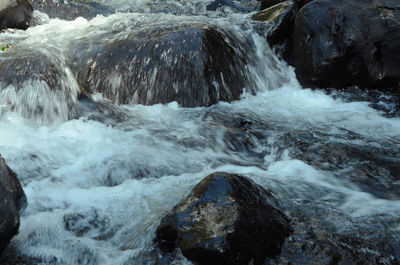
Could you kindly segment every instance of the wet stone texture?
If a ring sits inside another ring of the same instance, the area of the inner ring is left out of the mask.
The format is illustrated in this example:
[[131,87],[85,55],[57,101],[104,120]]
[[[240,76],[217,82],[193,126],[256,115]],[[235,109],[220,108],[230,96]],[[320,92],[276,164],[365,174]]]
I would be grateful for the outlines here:
[[243,176],[219,172],[210,175],[195,186],[189,196],[178,204],[167,216],[163,218],[157,230],[155,241],[164,254],[174,252],[176,248],[180,249],[185,257],[197,264],[247,264],[251,262],[262,265],[267,257],[273,257],[279,254],[282,245],[287,237],[291,232],[291,227],[288,219],[279,209],[275,197],[268,191]]
[[16,234],[19,228],[20,213],[26,206],[26,196],[16,175],[6,164],[3,158],[0,156],[0,225],[0,254],[7,246],[12,237]]
[[220,30],[206,25],[192,24],[185,24],[176,26],[156,25],[151,29],[138,32],[124,39],[115,40],[105,50],[89,60],[88,73],[81,72],[79,80],[87,80],[82,86],[90,93],[101,93],[107,98],[118,104],[140,104],[149,105],[176,101],[183,107],[209,106],[220,101],[225,101],[229,102],[238,99],[247,85],[247,71],[246,62],[242,57],[243,52],[231,37]]
[[24,29],[24,30],[28,28],[32,17],[33,8],[28,0],[1,0],[0,5],[0,30],[8,28]]
[[19,113],[25,117],[34,117],[40,120],[52,120],[62,116],[65,120],[75,118],[79,115],[79,111],[77,102],[80,91],[78,86],[71,86],[70,80],[73,76],[68,71],[64,61],[52,55],[30,50],[17,45],[9,49],[0,59],[0,113],[8,111],[14,111]]
[[397,1],[385,0],[372,1],[356,0],[342,0],[336,1],[318,0],[310,3],[303,7],[296,16],[294,36],[294,46],[296,61],[296,74],[303,86],[314,87],[329,87],[342,88],[354,85],[371,88],[380,88],[397,87],[400,80],[400,51],[400,45],[398,40],[400,36],[400,8]]

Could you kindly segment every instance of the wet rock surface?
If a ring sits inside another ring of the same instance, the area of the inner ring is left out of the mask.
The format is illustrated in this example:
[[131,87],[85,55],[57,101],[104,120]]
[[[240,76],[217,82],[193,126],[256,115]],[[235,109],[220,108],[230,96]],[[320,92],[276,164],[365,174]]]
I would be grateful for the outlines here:
[[268,191],[243,176],[219,172],[210,175],[195,186],[189,196],[177,205],[167,216],[163,218],[157,230],[155,241],[164,253],[173,252],[177,247],[181,250],[184,256],[198,264],[247,264],[251,262],[255,264],[262,264],[266,258],[278,255],[281,247],[286,238],[291,232],[291,227],[288,219],[279,209],[275,197]]
[[113,8],[104,4],[95,1],[63,0],[32,0],[32,2],[34,9],[47,14],[51,18],[57,18],[67,20],[73,20],[79,17],[82,17],[87,19],[91,19],[99,15],[108,15],[114,12]]
[[0,98],[2,105],[0,112],[12,110],[20,113],[27,117],[36,117],[40,120],[54,120],[55,117],[62,117],[66,120],[78,116],[79,110],[77,104],[77,97],[80,92],[78,86],[72,87],[67,83],[71,79],[72,75],[66,67],[64,62],[53,56],[35,51],[23,51],[23,55],[16,57],[12,56],[19,53],[24,48],[15,46],[9,49],[0,59]]
[[87,80],[83,86],[88,93],[101,93],[105,97],[118,104],[138,104],[149,105],[177,101],[179,105],[186,107],[209,106],[220,101],[225,101],[229,102],[238,99],[247,85],[246,61],[242,57],[243,52],[231,37],[221,30],[205,25],[193,24],[186,24],[175,26],[157,26],[144,32],[140,31],[126,38],[117,40],[110,44],[105,50],[89,60],[88,73],[80,73],[81,80]]
[[48,56],[37,52],[32,52],[29,54],[25,54],[17,58],[12,56],[11,52],[19,52],[17,47],[13,48],[9,48],[8,52],[11,56],[2,56],[0,59],[0,72],[1,80],[0,78],[1,87],[5,88],[11,85],[19,89],[23,87],[25,82],[33,80],[44,82],[51,88],[54,89],[61,87],[61,81],[59,77],[61,71],[58,66],[59,62],[52,61]]
[[254,20],[266,22],[270,24],[270,28],[268,31],[267,39],[269,44],[272,46],[283,43],[283,41],[290,38],[290,33],[293,27],[293,23],[297,12],[297,7],[293,1],[285,1],[263,10],[255,14],[253,17]]
[[0,4],[0,30],[8,28],[27,29],[32,18],[33,8],[28,0],[3,0]]
[[207,5],[207,10],[210,11],[214,11],[221,8],[226,7],[224,6],[229,7],[233,9],[238,12],[242,12],[246,13],[254,11],[259,9],[260,8],[260,4],[259,0],[241,0],[237,1],[227,0],[217,0]]
[[0,219],[0,254],[7,246],[12,237],[18,232],[19,226],[20,217],[20,213],[26,206],[26,196],[16,175],[7,165],[4,159],[0,155],[0,210],[1,214]]
[[357,85],[364,88],[378,87],[380,88],[397,87],[399,80],[400,45],[398,41],[400,34],[400,9],[397,1],[362,1],[358,0],[344,1],[337,1],[317,0],[308,4],[301,9],[297,15],[295,25],[294,42],[296,61],[296,73],[299,80],[304,86],[313,87],[329,87],[342,88],[353,85]]

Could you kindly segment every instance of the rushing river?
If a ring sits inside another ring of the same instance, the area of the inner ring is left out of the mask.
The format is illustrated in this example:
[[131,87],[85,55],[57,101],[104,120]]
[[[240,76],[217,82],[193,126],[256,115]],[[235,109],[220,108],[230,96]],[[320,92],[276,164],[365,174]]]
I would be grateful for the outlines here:
[[[107,16],[98,16],[90,20],[79,18],[73,21],[48,18],[45,14],[34,11],[38,25],[25,31],[11,30],[0,33],[0,42],[12,42],[14,47],[0,55],[9,58],[39,52],[51,58],[63,73],[58,81],[61,88],[54,92],[43,82],[25,79],[17,93],[13,86],[0,87],[0,152],[22,182],[29,203],[21,218],[20,231],[4,255],[18,255],[34,264],[124,264],[158,264],[160,257],[153,244],[156,229],[163,215],[190,192],[191,188],[207,175],[218,170],[242,174],[273,190],[283,209],[294,222],[319,235],[311,240],[330,234],[356,239],[359,255],[371,255],[384,264],[393,264],[400,259],[400,123],[393,95],[382,93],[365,94],[364,100],[347,92],[328,93],[324,90],[312,90],[300,87],[292,68],[278,58],[254,28],[259,27],[251,19],[251,14],[243,14],[227,8],[217,11],[207,11],[205,6],[212,1],[115,1],[121,12]],[[150,29],[157,23],[190,23],[210,24],[223,29],[247,50],[249,84],[257,93],[244,93],[240,100],[229,103],[222,102],[210,107],[182,108],[175,102],[150,106],[114,104],[99,94],[93,97],[103,108],[93,108],[92,103],[78,98],[79,85],[72,64],[84,53],[94,51],[111,39],[134,31]],[[179,255],[173,262],[177,264],[192,264]],[[374,242],[383,248],[374,249],[364,242]]]

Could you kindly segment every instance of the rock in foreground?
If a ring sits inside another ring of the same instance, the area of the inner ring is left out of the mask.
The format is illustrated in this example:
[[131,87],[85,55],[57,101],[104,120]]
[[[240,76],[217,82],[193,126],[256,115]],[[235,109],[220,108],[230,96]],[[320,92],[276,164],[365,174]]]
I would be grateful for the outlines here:
[[19,226],[19,215],[20,211],[24,209],[26,205],[26,197],[19,181],[16,175],[6,164],[3,158],[0,156],[0,224],[0,253],[5,249],[13,236],[17,233]]
[[288,219],[278,208],[277,202],[271,193],[243,176],[219,172],[210,175],[195,186],[189,196],[177,205],[173,209],[167,216],[163,218],[157,230],[155,241],[164,253],[173,252],[176,248],[180,248],[183,254],[190,260],[198,264],[247,264],[252,261],[256,264],[263,264],[266,258],[278,255],[286,237],[291,233],[291,227]]
[[27,29],[32,18],[33,8],[28,0],[0,0],[0,30],[7,28]]
[[125,38],[116,40],[109,45],[107,49],[89,60],[88,73],[81,73],[81,78],[87,81],[82,85],[89,93],[100,93],[115,103],[124,104],[137,104],[150,105],[175,101],[183,107],[209,106],[220,101],[231,101],[239,99],[246,85],[247,75],[247,67],[240,47],[229,35],[221,30],[200,24],[186,24],[177,26],[161,25],[156,25],[152,28],[133,33]]

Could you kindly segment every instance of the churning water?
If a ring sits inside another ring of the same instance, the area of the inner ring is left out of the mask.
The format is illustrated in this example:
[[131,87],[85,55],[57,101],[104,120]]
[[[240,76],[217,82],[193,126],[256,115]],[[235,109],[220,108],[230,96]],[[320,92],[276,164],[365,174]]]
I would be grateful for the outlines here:
[[[294,220],[309,220],[306,224],[317,231],[354,236],[363,240],[385,241],[396,249],[400,243],[400,120],[395,114],[391,117],[371,106],[369,101],[349,101],[340,96],[327,94],[323,91],[304,89],[298,84],[293,69],[277,58],[263,39],[255,31],[249,15],[234,12],[228,8],[214,12],[207,12],[205,7],[210,1],[144,1],[115,1],[121,12],[107,17],[99,16],[89,21],[82,18],[70,21],[49,18],[35,10],[38,25],[25,31],[10,30],[0,34],[0,42],[11,42],[14,47],[0,57],[15,58],[19,56],[45,54],[57,67],[59,90],[51,90],[45,81],[28,80],[0,87],[0,152],[21,180],[28,199],[28,206],[22,216],[20,231],[4,254],[19,253],[33,262],[46,264],[157,264],[160,257],[152,241],[161,218],[205,176],[218,170],[242,174],[273,190],[287,214]],[[220,103],[211,107],[183,108],[174,102],[164,105],[117,105],[97,94],[94,98],[103,108],[93,107],[93,103],[78,98],[79,87],[74,66],[82,54],[96,52],[114,38],[120,38],[134,30],[145,30],[161,23],[189,23],[210,24],[223,29],[247,50],[248,71],[251,86],[255,87],[256,94],[244,93],[240,100],[230,103]],[[400,257],[399,250],[385,253],[359,248],[364,252],[381,257],[383,265],[393,263]],[[175,264],[191,263],[180,256],[174,260]],[[384,105],[386,94],[379,94],[379,104]]]

